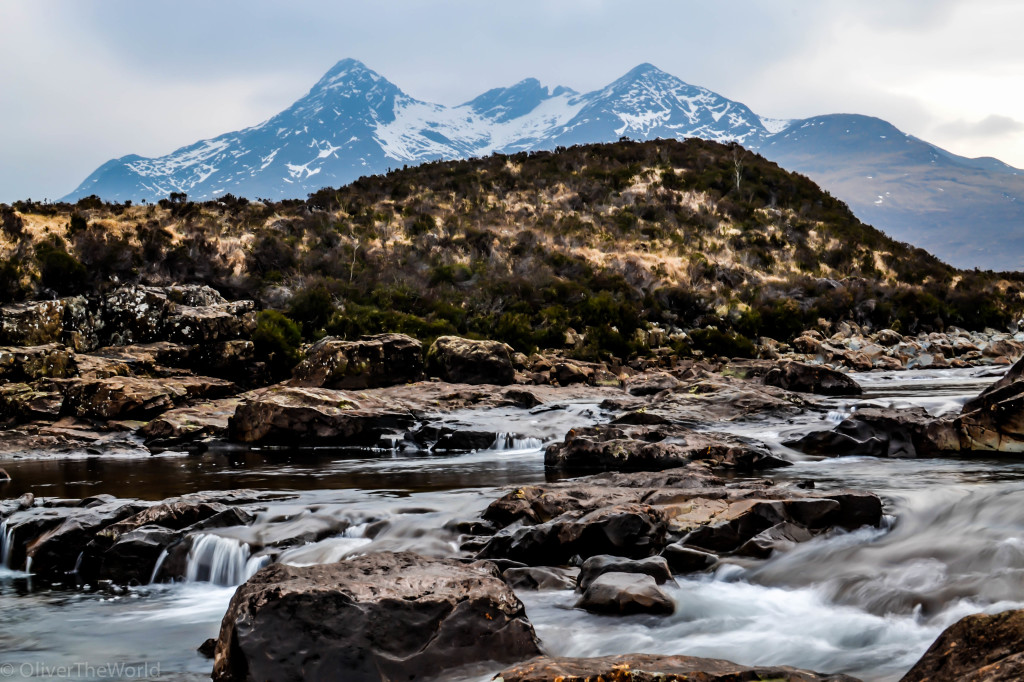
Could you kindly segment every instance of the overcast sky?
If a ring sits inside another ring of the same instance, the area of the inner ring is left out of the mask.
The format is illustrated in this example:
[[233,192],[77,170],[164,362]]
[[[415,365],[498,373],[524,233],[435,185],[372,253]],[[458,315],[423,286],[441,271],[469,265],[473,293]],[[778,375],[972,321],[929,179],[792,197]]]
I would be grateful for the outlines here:
[[155,157],[200,139],[256,124],[290,105],[340,58],[357,57],[416,98],[447,104],[461,103],[485,90],[533,76],[548,85],[564,84],[582,92],[607,84],[641,62],[650,62],[679,77],[745,103],[762,116],[790,118],[841,112],[880,116],[907,132],[966,156],[993,156],[1024,168],[1024,51],[1019,50],[1024,8],[1020,0],[629,0],[517,0],[513,2],[392,0],[374,2],[229,0],[0,0],[0,200],[57,198],[71,191],[102,162],[131,153]]

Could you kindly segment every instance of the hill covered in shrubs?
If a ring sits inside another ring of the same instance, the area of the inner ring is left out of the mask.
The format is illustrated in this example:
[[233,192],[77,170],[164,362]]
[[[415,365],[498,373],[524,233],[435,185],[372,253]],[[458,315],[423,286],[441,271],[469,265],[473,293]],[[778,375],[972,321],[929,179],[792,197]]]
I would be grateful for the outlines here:
[[107,204],[92,196],[72,204],[19,203],[0,207],[0,295],[4,302],[78,294],[97,295],[124,283],[203,283],[235,298],[253,298],[260,309],[261,342],[287,348],[329,334],[347,338],[387,331],[403,332],[427,341],[444,334],[503,340],[521,352],[566,347],[579,357],[642,354],[659,345],[731,355],[751,355],[760,336],[787,342],[806,328],[827,329],[845,319],[873,329],[892,328],[906,333],[955,327],[1005,327],[1024,313],[1024,275],[958,270],[857,220],[845,205],[802,176],[790,173],[741,147],[693,139],[685,141],[624,142],[423,165],[361,179],[343,188],[319,191],[304,201],[252,201],[231,196],[198,204],[179,194],[153,205]]

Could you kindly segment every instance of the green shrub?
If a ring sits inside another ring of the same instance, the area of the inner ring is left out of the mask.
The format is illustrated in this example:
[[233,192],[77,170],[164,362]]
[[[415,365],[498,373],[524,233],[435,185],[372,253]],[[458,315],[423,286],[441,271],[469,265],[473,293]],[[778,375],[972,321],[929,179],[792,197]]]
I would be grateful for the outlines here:
[[756,354],[756,349],[752,341],[744,336],[735,332],[724,332],[715,328],[706,328],[693,331],[690,335],[693,349],[702,351],[707,355],[716,355],[726,357],[738,357],[753,358]]
[[256,354],[259,359],[266,362],[272,374],[279,377],[287,374],[300,358],[299,348],[302,340],[300,327],[285,315],[275,310],[266,310],[259,313],[256,328],[252,336]]
[[291,319],[300,324],[303,335],[306,339],[314,339],[329,321],[335,310],[331,294],[324,285],[320,285],[300,290],[292,298],[288,311]]
[[36,258],[39,265],[41,283],[45,287],[54,291],[61,295],[71,295],[83,292],[87,287],[89,276],[88,270],[62,247],[50,242],[44,242],[36,248]]

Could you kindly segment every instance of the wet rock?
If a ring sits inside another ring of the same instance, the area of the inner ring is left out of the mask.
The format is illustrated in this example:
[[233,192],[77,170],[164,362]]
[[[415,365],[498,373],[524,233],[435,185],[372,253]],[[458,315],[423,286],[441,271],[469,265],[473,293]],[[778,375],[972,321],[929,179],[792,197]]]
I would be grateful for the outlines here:
[[774,551],[787,549],[798,543],[810,540],[813,535],[805,528],[792,523],[785,522],[774,526],[760,533],[747,541],[736,550],[735,554],[757,558],[768,558]]
[[544,657],[536,658],[500,672],[495,678],[495,682],[590,682],[597,680],[612,682],[753,682],[759,680],[771,680],[775,682],[859,682],[854,678],[844,675],[828,675],[781,666],[745,666],[724,660],[679,656],[664,656],[648,654],[627,654],[598,658],[564,658]]
[[551,445],[545,450],[545,466],[550,469],[573,472],[602,471],[662,470],[681,466],[694,461],[708,461],[718,465],[745,470],[762,467],[784,466],[789,464],[771,456],[766,450],[749,446],[732,437],[708,432],[697,432],[681,427],[639,427],[603,425],[570,430],[563,442]]
[[585,590],[599,577],[607,573],[618,573],[641,574],[647,575],[653,578],[657,584],[663,584],[672,580],[672,574],[667,561],[663,557],[653,556],[638,560],[627,559],[622,557],[606,555],[588,557],[581,567],[576,586],[581,590]]
[[578,569],[555,567],[512,567],[504,570],[502,574],[504,579],[514,590],[570,590],[576,588],[576,580],[579,573]]
[[238,398],[224,398],[219,400],[198,403],[188,406],[171,409],[144,425],[138,432],[148,445],[164,447],[205,438],[216,437],[222,438],[228,435],[229,421],[242,401]]
[[198,653],[205,658],[210,659],[214,659],[217,640],[214,638],[207,638],[197,649]]
[[665,543],[666,524],[662,515],[654,508],[644,504],[631,503],[604,507],[587,513],[567,512],[547,522],[525,527],[505,529],[494,536],[479,554],[479,558],[505,558],[531,565],[566,565],[575,555],[584,558],[602,554],[610,554],[635,558],[645,557],[657,552]]
[[53,343],[44,345],[27,347],[0,347],[0,382],[14,382],[33,381],[44,378],[63,378],[76,375],[77,371],[74,352],[62,344]]
[[27,556],[32,558],[32,572],[43,579],[60,580],[75,570],[80,557],[88,545],[103,528],[131,516],[145,508],[144,504],[127,501],[112,501],[76,510],[65,519],[60,525],[37,538],[27,546]]
[[675,610],[675,605],[670,596],[658,587],[654,578],[644,574],[609,572],[599,576],[589,583],[582,596],[574,606],[595,613],[618,615],[627,615],[643,613],[662,615],[671,615]]
[[660,555],[666,559],[673,574],[685,574],[702,571],[714,565],[718,560],[718,556],[708,552],[686,547],[679,543],[673,543],[666,546]]
[[511,350],[508,345],[497,341],[476,341],[453,336],[445,336],[437,339],[431,346],[427,353],[426,364],[427,373],[453,383],[507,385],[513,383],[515,374],[511,359]]
[[994,615],[980,614],[967,616],[945,630],[909,672],[902,678],[901,682],[1013,682],[1024,679],[1024,611],[1005,611]]
[[795,362],[785,362],[780,364],[765,375],[764,384],[792,391],[829,395],[858,395],[862,393],[861,387],[849,376],[820,365],[811,365]]
[[998,339],[992,341],[982,349],[982,354],[987,357],[1000,358],[1004,357],[1008,358],[1012,361],[1017,359],[1024,355],[1024,344],[1012,339]]
[[443,452],[467,452],[487,449],[492,447],[498,438],[496,433],[485,431],[461,430],[457,431],[446,429],[439,436],[432,447],[432,451]]
[[157,378],[129,377],[118,377],[89,381],[79,381],[68,385],[66,393],[66,407],[77,416],[107,419],[131,417],[143,417],[164,411],[190,399],[217,398],[232,394],[236,390],[232,382],[206,377],[181,376]]
[[858,410],[832,430],[813,432],[798,439],[785,442],[787,446],[807,454],[823,456],[867,456],[893,458],[909,458],[933,456],[942,451],[944,447],[931,427],[937,421],[922,408],[893,409],[868,407]]
[[520,601],[499,577],[496,568],[487,564],[467,564],[454,560],[425,558],[411,553],[381,553],[355,558],[340,563],[299,568],[277,564],[263,569],[236,591],[222,625],[216,649],[213,679],[219,682],[258,679],[318,681],[344,679],[356,682],[432,677],[451,667],[492,660],[513,661],[539,654],[538,642]]
[[122,535],[148,525],[153,525],[172,530],[180,530],[207,519],[227,510],[225,505],[215,502],[209,502],[199,499],[177,499],[163,502],[149,507],[130,517],[109,526],[102,531],[101,535],[116,539]]
[[422,347],[421,342],[402,334],[382,334],[363,337],[357,341],[346,341],[332,337],[325,338],[317,342],[308,350],[304,359],[295,369],[290,384],[294,386],[352,389],[388,386],[415,382],[422,378],[423,370]]
[[66,509],[33,508],[24,512],[10,517],[6,520],[7,530],[10,534],[8,552],[8,567],[19,571],[25,567],[26,552],[30,543],[61,525],[72,512]]
[[87,547],[85,551],[89,553],[97,552],[98,556],[90,556],[84,559],[79,569],[82,580],[110,580],[117,585],[128,585],[147,584],[150,580],[155,566],[162,552],[180,538],[180,532],[160,526],[153,525],[140,527],[119,535],[117,539],[108,549],[99,553],[99,548]]

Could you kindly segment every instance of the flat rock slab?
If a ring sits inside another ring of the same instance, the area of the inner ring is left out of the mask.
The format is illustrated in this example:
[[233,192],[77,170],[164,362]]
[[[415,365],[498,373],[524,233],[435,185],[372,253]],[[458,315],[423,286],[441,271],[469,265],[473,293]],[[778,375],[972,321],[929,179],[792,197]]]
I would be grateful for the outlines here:
[[449,559],[431,559],[407,552],[368,555],[339,563],[299,568],[276,564],[261,570],[237,590],[225,615],[216,647],[213,679],[219,682],[247,680],[381,682],[385,680],[417,680],[435,676],[446,669],[483,661],[515,661],[539,654],[538,641],[521,603],[500,577],[493,563],[471,564]]
[[830,675],[782,666],[745,666],[723,660],[681,656],[663,656],[644,654],[626,654],[596,658],[566,658],[540,657],[503,671],[494,677],[494,682],[757,682],[770,680],[774,682],[860,682],[854,678],[842,674]]

